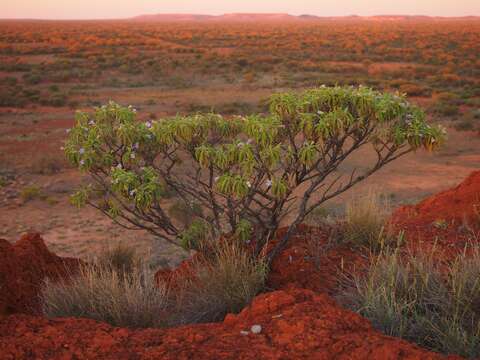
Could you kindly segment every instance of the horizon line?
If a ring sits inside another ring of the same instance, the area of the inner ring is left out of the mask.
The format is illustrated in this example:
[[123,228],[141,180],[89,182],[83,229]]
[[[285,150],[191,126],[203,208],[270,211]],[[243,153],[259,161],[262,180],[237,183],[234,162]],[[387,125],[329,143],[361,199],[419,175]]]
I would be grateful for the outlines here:
[[352,14],[348,15],[319,15],[304,13],[297,15],[279,12],[280,13],[270,12],[231,12],[215,15],[204,13],[174,12],[170,12],[166,13],[148,13],[126,17],[104,18],[100,17],[96,18],[47,18],[25,17],[14,17],[0,18],[0,22],[5,20],[10,21],[61,21],[105,21],[124,20],[122,21],[132,20],[143,17],[156,16],[202,16],[215,18],[215,17],[219,18],[228,15],[278,15],[289,16],[299,18],[308,16],[320,19],[335,18],[350,18],[355,17],[359,18],[392,17],[413,17],[436,18],[448,19],[469,18],[475,18],[480,17],[480,15],[455,15],[451,16],[439,15],[411,14],[385,14],[363,15]]

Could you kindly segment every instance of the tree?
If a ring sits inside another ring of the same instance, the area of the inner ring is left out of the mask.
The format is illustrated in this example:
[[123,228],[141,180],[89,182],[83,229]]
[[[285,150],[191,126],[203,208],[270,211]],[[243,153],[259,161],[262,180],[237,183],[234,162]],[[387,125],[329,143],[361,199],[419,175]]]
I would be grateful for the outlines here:
[[[67,158],[81,170],[89,173],[93,182],[72,196],[76,205],[91,204],[125,228],[144,229],[167,241],[195,249],[202,237],[219,238],[228,234],[245,241],[255,239],[257,255],[272,238],[287,214],[291,220],[288,230],[268,254],[271,260],[285,246],[289,238],[306,216],[326,201],[346,191],[392,161],[418,148],[431,150],[440,144],[446,134],[442,128],[427,124],[424,113],[418,108],[408,103],[403,96],[378,92],[366,87],[323,87],[299,93],[282,93],[271,96],[269,114],[227,118],[217,114],[198,114],[143,123],[136,120],[136,111],[131,107],[126,108],[112,102],[95,110],[93,114],[78,112],[75,126],[70,132],[65,148]],[[346,179],[336,173],[338,166],[357,150],[369,145],[376,154],[376,159],[363,173],[355,168]],[[167,203],[162,199],[172,192],[188,207],[200,208],[189,225],[180,226],[169,215]]]

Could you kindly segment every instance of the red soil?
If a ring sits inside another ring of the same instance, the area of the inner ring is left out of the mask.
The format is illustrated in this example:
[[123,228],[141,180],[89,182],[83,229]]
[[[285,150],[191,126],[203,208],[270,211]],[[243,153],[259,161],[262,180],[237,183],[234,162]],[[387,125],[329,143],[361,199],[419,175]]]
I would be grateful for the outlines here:
[[480,239],[480,170],[471,174],[462,183],[457,186],[430,197],[413,206],[405,206],[398,209],[392,216],[392,223],[399,229],[405,230],[407,237],[412,245],[419,242],[430,243],[435,242],[444,248],[460,249],[473,238]]
[[[425,351],[404,341],[382,335],[374,330],[366,320],[354,313],[340,308],[329,296],[302,289],[291,289],[263,294],[257,297],[249,307],[236,316],[230,315],[221,323],[187,326],[165,330],[152,329],[144,330],[132,330],[116,328],[91,320],[81,319],[65,319],[51,320],[23,315],[10,316],[0,322],[0,334],[4,334],[0,341],[0,359],[183,359],[376,359],[441,359],[445,357]],[[241,331],[249,330],[254,323],[262,326],[262,333],[242,335]]]
[[[331,294],[334,291],[338,284],[340,272],[350,272],[366,264],[366,258],[359,253],[354,251],[346,246],[328,246],[328,233],[325,229],[303,225],[298,227],[298,233],[290,239],[289,245],[273,262],[267,285],[267,287],[274,289],[281,289],[293,287],[298,288],[308,289],[313,291]],[[279,230],[279,237],[281,237],[286,228]],[[315,243],[319,244],[315,251],[313,247]]]
[[46,277],[55,278],[61,276],[65,276],[69,271],[73,271],[78,263],[78,260],[59,257],[49,251],[40,236],[37,234],[23,236],[14,246],[5,240],[0,238],[0,315],[15,313],[30,313],[38,311],[38,291],[42,281]]
[[[229,315],[220,323],[191,325],[170,329],[156,329],[136,330],[116,328],[92,320],[71,318],[50,320],[38,316],[15,314],[0,319],[0,359],[73,359],[77,358],[128,359],[213,359],[300,359],[441,359],[446,357],[422,349],[405,341],[383,335],[371,327],[370,323],[359,315],[340,307],[329,295],[336,286],[340,268],[352,269],[365,263],[361,255],[346,248],[320,246],[315,263],[312,257],[311,239],[319,239],[326,245],[327,235],[321,229],[302,226],[287,249],[275,260],[268,284],[274,291],[257,296],[251,305],[237,315]],[[416,206],[404,207],[395,212],[392,220],[397,226],[405,229],[408,235],[422,235],[429,242],[438,231],[443,231],[444,242],[452,244],[458,238],[466,219],[471,223],[478,220],[476,207],[480,190],[480,172],[476,172],[457,187],[425,200]],[[0,240],[0,300],[8,313],[24,311],[34,304],[39,283],[44,276],[58,273],[65,261],[48,252],[38,235],[22,238],[14,247]],[[242,333],[257,324],[263,328],[260,334]],[[437,220],[445,220],[448,225],[446,229],[438,229],[431,224]],[[163,273],[158,277],[168,278],[169,274]],[[182,266],[183,272],[188,263]]]

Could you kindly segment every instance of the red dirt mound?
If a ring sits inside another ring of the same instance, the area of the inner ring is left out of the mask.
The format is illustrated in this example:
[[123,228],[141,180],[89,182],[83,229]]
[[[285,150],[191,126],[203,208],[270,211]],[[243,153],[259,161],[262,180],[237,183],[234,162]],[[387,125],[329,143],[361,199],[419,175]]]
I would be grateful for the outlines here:
[[474,237],[478,237],[480,229],[480,171],[474,172],[460,184],[453,188],[432,196],[413,206],[405,206],[398,209],[392,216],[392,222],[397,228],[405,230],[408,238],[414,241],[429,241],[434,239],[442,245],[446,245],[452,247],[462,247],[466,241]]
[[78,260],[61,258],[50,252],[41,238],[38,234],[24,235],[14,246],[5,240],[0,239],[0,315],[15,313],[35,313],[38,303],[38,291],[43,279],[47,276],[53,278],[60,276],[65,276],[67,272],[73,270],[78,263]]
[[[163,330],[156,329],[140,330],[121,329],[86,319],[67,319],[49,320],[39,317],[13,315],[0,321],[0,355],[0,359],[156,359],[347,359],[443,359],[447,358],[421,349],[404,341],[385,336],[373,330],[369,322],[353,312],[342,309],[326,294],[316,294],[308,289],[291,289],[259,295],[251,305],[236,316],[230,315],[221,323],[195,325]],[[253,334],[250,330],[253,325],[261,325],[260,334]]]
[[[289,287],[297,287],[330,294],[337,287],[341,272],[348,273],[365,265],[367,260],[361,253],[353,251],[349,246],[329,245],[329,230],[324,228],[300,225],[297,234],[292,237],[287,248],[281,252],[273,262],[268,281],[267,287],[274,289],[283,289]],[[287,228],[279,229],[279,238],[286,232]]]

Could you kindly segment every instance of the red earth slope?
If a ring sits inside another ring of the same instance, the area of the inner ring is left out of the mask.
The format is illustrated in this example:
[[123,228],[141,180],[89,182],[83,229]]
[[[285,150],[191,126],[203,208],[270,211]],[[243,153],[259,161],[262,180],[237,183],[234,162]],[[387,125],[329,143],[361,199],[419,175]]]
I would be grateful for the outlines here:
[[[427,351],[405,341],[383,335],[371,327],[368,320],[339,306],[328,294],[334,289],[339,268],[363,262],[361,256],[346,248],[325,248],[320,253],[320,261],[315,265],[311,258],[309,243],[310,238],[326,240],[326,235],[321,229],[302,226],[290,245],[274,262],[269,284],[273,291],[257,296],[251,305],[237,315],[229,315],[220,323],[191,325],[170,329],[155,329],[137,330],[117,328],[91,320],[70,318],[49,320],[38,316],[18,313],[33,310],[39,285],[44,276],[60,275],[66,264],[74,268],[76,261],[61,259],[48,251],[39,236],[26,236],[13,246],[0,240],[0,308],[4,313],[17,313],[0,318],[0,359],[238,359],[438,359],[451,358]],[[440,238],[447,244],[456,245],[455,241],[466,238],[467,227],[469,232],[480,224],[478,201],[480,193],[480,172],[475,172],[457,187],[429,198],[415,206],[404,207],[395,212],[391,222],[406,230],[408,237],[418,236],[427,241]],[[254,334],[249,331],[253,325],[261,325],[262,333]]]
[[480,239],[480,171],[474,171],[462,183],[457,186],[430,197],[413,206],[405,206],[398,209],[392,216],[392,223],[399,229],[405,230],[408,240],[413,243],[423,242],[430,243],[435,242],[443,248],[460,249],[473,238]]
[[0,315],[20,312],[25,313],[31,313],[36,311],[38,307],[38,290],[42,280],[46,277],[54,278],[65,275],[76,268],[78,260],[59,257],[49,251],[44,242],[38,234],[33,234],[22,237],[14,246],[5,240],[0,239]]

